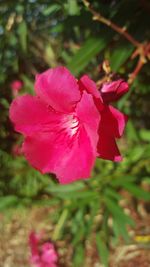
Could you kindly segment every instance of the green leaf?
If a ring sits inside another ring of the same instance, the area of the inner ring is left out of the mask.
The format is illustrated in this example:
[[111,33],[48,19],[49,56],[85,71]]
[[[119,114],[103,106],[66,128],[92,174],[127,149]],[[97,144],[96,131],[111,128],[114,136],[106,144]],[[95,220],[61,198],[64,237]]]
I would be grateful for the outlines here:
[[111,214],[113,215],[114,219],[118,221],[120,223],[124,224],[128,224],[134,226],[134,221],[131,219],[133,218],[131,218],[124,213],[122,209],[117,202],[112,199],[109,198],[105,196],[105,202],[106,206]]
[[62,229],[66,220],[68,216],[68,210],[66,209],[65,208],[62,212],[62,213],[55,227],[55,228],[52,239],[55,240],[59,239]]
[[124,184],[128,183],[132,183],[136,180],[136,176],[128,176],[130,175],[126,176],[122,175],[124,176],[118,177],[116,178],[111,181],[111,186],[117,187],[124,186]]
[[128,232],[126,228],[126,225],[121,223],[119,220],[119,218],[114,220],[113,221],[113,230],[115,235],[115,239],[113,240],[116,244],[118,241],[120,236],[122,236],[126,242],[129,242],[130,240],[130,236],[129,238]]
[[19,24],[18,28],[18,32],[21,46],[23,51],[26,52],[27,48],[27,25],[25,21],[23,21]]
[[42,11],[43,15],[47,16],[51,15],[51,14],[56,12],[60,10],[61,9],[60,5],[56,4],[52,4],[54,5],[49,5],[51,6],[47,7]]
[[67,8],[69,15],[78,15],[80,12],[80,10],[76,0],[68,0],[67,7]]
[[145,141],[149,142],[150,140],[150,130],[142,129],[141,129],[139,133],[140,137],[143,141]]
[[118,192],[115,192],[117,191],[112,188],[108,187],[105,189],[105,195],[108,195],[106,196],[111,197],[119,201],[120,199],[121,201],[122,197]]
[[49,192],[54,193],[67,193],[72,192],[83,189],[85,187],[83,183],[78,182],[74,184],[64,185],[51,185],[49,188],[45,189]]
[[74,247],[81,242],[82,242],[82,240],[84,236],[85,225],[83,228],[83,225],[78,225],[78,228],[74,236],[74,239],[72,240],[72,244]]
[[1,98],[0,100],[0,104],[1,104],[7,109],[9,109],[9,104],[7,99],[5,98]]
[[120,44],[114,49],[113,49],[110,59],[110,63],[112,70],[117,72],[121,66],[125,63],[132,53],[134,49],[134,48],[131,44],[127,43],[122,43],[124,44]]
[[135,163],[136,162],[141,159],[141,158],[144,154],[144,147],[142,146],[136,146],[133,148],[132,149],[128,155],[128,158],[129,162]]
[[101,234],[97,234],[96,237],[96,242],[99,255],[101,260],[105,267],[109,267],[108,266],[109,252],[107,246],[106,247],[106,242],[104,241],[100,235]]
[[127,136],[131,141],[138,141],[139,140],[138,136],[137,131],[134,126],[133,122],[130,120],[129,120],[127,124],[127,130],[126,128]]
[[113,218],[113,229],[117,239],[120,237],[118,236],[122,236],[126,242],[129,242],[130,240],[130,238],[128,234],[127,227],[126,229],[127,224],[132,226],[136,225],[135,224],[131,217],[130,217],[124,213],[120,206],[119,206],[117,202],[116,202],[111,199],[105,197],[105,203],[109,211],[112,214]]
[[103,50],[109,41],[110,39],[110,35],[102,35],[101,38],[94,38],[94,37],[87,40],[84,44],[72,58],[67,67],[76,75],[83,71],[84,69],[90,62],[93,58],[94,57]]
[[126,183],[125,185],[124,183],[124,188],[129,191],[132,195],[140,199],[142,199],[146,201],[149,201],[150,199],[150,193],[144,190],[137,185],[132,184],[128,183]]
[[6,196],[0,197],[0,210],[5,210],[3,209],[9,208],[15,205],[19,202],[18,197],[17,197],[13,195],[8,195],[10,196]]
[[54,52],[54,50],[51,45],[50,43],[45,46],[44,54],[43,56],[46,63],[51,67],[55,67],[56,65],[56,56]]
[[91,233],[93,225],[94,225],[94,221],[95,217],[99,212],[100,207],[100,203],[98,201],[95,201],[91,202],[89,206],[90,206],[90,215],[86,225],[86,230],[85,228],[87,235]]
[[22,74],[21,77],[22,78],[25,90],[31,94],[34,94],[34,84],[26,75]]
[[[88,202],[90,199],[94,199],[99,196],[98,195],[97,192],[92,191],[88,190],[84,191],[77,191],[75,188],[74,191],[71,185],[69,186],[60,186],[59,188],[59,185],[57,190],[57,186],[55,187],[46,188],[45,191],[46,192],[51,193],[58,197],[62,199],[84,199]],[[71,187],[69,188],[66,187]],[[82,187],[77,187],[80,188]]]
[[84,259],[85,257],[84,252],[84,248],[82,244],[79,244],[76,248],[74,252],[73,261],[73,266],[76,267],[82,267],[83,265]]

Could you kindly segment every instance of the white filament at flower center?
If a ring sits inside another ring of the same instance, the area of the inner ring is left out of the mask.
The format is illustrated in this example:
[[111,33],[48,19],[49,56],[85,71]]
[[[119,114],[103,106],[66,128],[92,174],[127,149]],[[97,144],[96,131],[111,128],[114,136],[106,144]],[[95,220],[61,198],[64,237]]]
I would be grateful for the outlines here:
[[65,128],[65,129],[71,137],[75,135],[78,130],[79,126],[79,122],[78,118],[74,115],[69,115],[65,117],[63,121],[63,128]]

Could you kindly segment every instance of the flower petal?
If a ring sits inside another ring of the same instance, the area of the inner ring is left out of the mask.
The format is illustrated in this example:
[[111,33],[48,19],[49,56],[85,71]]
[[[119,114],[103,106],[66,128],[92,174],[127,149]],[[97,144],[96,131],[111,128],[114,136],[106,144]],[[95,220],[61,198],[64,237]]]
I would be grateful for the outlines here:
[[21,133],[25,135],[29,135],[42,129],[44,123],[48,122],[50,118],[49,117],[49,111],[47,106],[40,101],[38,97],[29,95],[25,95],[17,98],[11,104],[9,113],[10,119],[13,123],[16,131]]
[[127,82],[126,82],[121,79],[119,79],[119,80],[107,83],[104,83],[104,84],[101,89],[100,91],[103,101],[107,103],[111,102],[116,101],[121,98],[124,94],[128,92],[129,88]]
[[23,150],[27,159],[31,164],[34,167],[39,170],[43,173],[55,173],[61,184],[66,184],[72,182],[76,180],[90,177],[90,173],[95,161],[95,156],[92,149],[90,140],[86,133],[85,129],[82,127],[76,137],[70,140],[68,136],[62,134],[57,136],[53,133],[38,134],[26,138],[23,146]]
[[100,119],[100,114],[94,102],[92,95],[91,95],[84,91],[82,95],[82,97],[80,101],[77,105],[76,109],[77,115],[80,121],[84,126],[90,139],[93,149],[93,150],[96,154],[96,150],[98,139],[98,131]]
[[70,152],[65,159],[64,161],[63,158],[57,170],[57,172],[58,178],[61,184],[65,184],[81,179],[85,179],[90,177],[92,169],[94,165],[96,157],[94,152],[93,151],[90,140],[83,126],[80,130],[79,136],[75,140]]
[[69,71],[69,70],[64,67],[56,67],[58,68],[50,69],[36,76],[35,89],[37,94],[42,100],[48,104],[54,109],[57,111],[65,112],[72,111],[74,108],[76,104],[80,99],[81,95],[80,94],[79,87],[75,78]]
[[85,75],[83,76],[82,76],[78,83],[79,83],[80,90],[83,91],[85,90],[86,91],[93,96],[95,104],[100,112],[103,108],[103,101],[101,97],[101,95],[97,88],[96,83],[92,80],[86,75]]
[[98,155],[99,157],[104,159],[118,162],[122,160],[122,158],[119,151],[115,141],[114,137],[110,135],[109,134],[106,130],[107,129],[101,129],[100,132],[100,137],[98,145]]
[[[98,156],[105,159],[116,161],[121,161],[122,159],[116,144],[115,137],[120,137],[120,136],[123,132],[124,124],[122,120],[123,120],[123,114],[121,113],[117,110],[110,106],[105,106],[105,108],[102,113],[101,116],[101,118],[99,130],[99,140],[97,149],[98,153]],[[118,117],[116,116],[117,114],[118,116]],[[120,118],[119,116],[120,114]]]
[[126,124],[128,120],[128,116],[121,112],[115,108],[111,106],[109,106],[110,115],[108,116],[110,116],[109,121],[110,119],[113,129],[114,135],[116,138],[120,138],[123,134]]
[[96,98],[100,98],[101,96],[100,97],[100,92],[98,90],[95,82],[88,77],[88,75],[84,75],[80,78],[79,83],[82,90],[86,90],[87,92],[91,94]]

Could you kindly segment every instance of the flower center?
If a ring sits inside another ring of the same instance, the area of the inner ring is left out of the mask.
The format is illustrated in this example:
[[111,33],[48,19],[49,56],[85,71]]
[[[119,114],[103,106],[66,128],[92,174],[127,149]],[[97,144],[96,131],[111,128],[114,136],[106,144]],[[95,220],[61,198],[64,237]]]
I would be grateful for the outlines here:
[[77,117],[73,114],[66,116],[63,121],[63,128],[65,128],[65,129],[71,137],[75,135],[77,133],[79,126],[79,121]]

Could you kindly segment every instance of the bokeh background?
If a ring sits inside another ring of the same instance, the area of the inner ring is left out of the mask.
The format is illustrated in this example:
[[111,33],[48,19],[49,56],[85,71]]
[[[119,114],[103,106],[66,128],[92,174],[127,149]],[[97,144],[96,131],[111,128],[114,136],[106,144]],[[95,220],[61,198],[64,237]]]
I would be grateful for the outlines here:
[[[0,267],[29,267],[29,256],[28,235],[33,228],[37,232],[44,228],[46,240],[52,240],[56,246],[59,254],[59,265],[66,267],[78,267],[82,266],[89,267],[107,266],[114,267],[150,266],[150,176],[150,129],[150,114],[149,110],[150,92],[150,76],[149,51],[138,52],[150,41],[150,2],[146,0],[94,0],[90,2],[95,11],[125,30],[140,44],[138,47],[107,25],[94,18],[85,1],[75,0],[17,0],[0,0],[0,165],[1,169],[0,174]],[[134,72],[134,78],[130,85],[130,92],[121,99],[117,105],[119,109],[129,115],[129,120],[124,138],[118,142],[121,151],[124,156],[124,161],[118,164],[98,159],[91,179],[64,186],[59,185],[51,175],[43,175],[29,166],[20,151],[21,136],[14,132],[8,117],[9,105],[16,94],[34,93],[34,78],[37,73],[59,65],[65,65],[78,77],[84,73],[88,74],[93,80],[101,82],[105,75],[102,64],[105,59],[109,61],[114,79],[121,77],[128,80]],[[24,86],[15,94],[11,85],[14,80],[21,80]],[[143,60],[138,70],[137,64]]]

